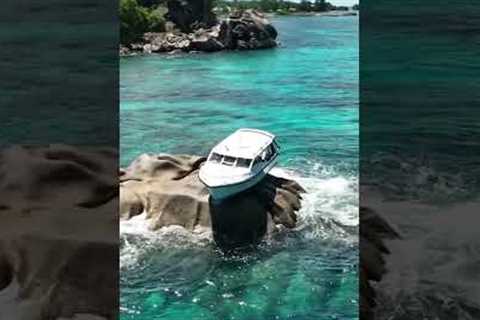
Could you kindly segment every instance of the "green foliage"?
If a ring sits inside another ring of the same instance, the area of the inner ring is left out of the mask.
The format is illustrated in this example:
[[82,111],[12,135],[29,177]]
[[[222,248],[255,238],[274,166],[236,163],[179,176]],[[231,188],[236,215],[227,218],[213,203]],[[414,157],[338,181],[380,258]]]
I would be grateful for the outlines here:
[[298,8],[299,11],[306,12],[311,11],[312,7],[312,6],[311,2],[306,0],[302,0],[299,5]]
[[317,0],[313,1],[303,0],[299,2],[278,0],[216,0],[216,5],[219,11],[225,12],[227,7],[239,9],[256,9],[261,11],[274,13],[282,15],[286,15],[292,12],[322,12],[336,9],[337,8],[325,0]]
[[165,30],[165,22],[162,11],[157,8],[153,9],[150,9],[140,6],[136,0],[120,0],[119,14],[120,20],[120,42],[123,44],[128,44],[140,40],[142,36],[145,32],[160,32]]
[[318,12],[323,12],[328,10],[328,2],[327,4],[326,0],[315,0],[314,5],[314,10]]
[[137,2],[140,6],[150,8],[156,7],[160,5],[166,5],[167,0],[137,0]]
[[146,8],[139,6],[136,0],[120,0],[119,14],[120,22],[120,41],[125,44],[133,42],[137,40],[147,30],[149,25],[148,16],[148,12]]
[[165,30],[165,24],[166,22],[164,16],[167,11],[168,11],[165,7],[161,6],[160,6],[149,12],[149,26],[148,31],[155,32],[164,32]]

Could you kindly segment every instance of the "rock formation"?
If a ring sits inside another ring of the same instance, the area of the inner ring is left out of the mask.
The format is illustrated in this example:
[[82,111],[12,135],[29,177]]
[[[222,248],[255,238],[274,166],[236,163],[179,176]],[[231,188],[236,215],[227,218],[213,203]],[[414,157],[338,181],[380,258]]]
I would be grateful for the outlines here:
[[175,23],[176,26],[184,33],[190,33],[195,30],[201,28],[207,28],[211,27],[217,23],[217,19],[215,15],[212,11],[212,0],[168,0],[167,5],[168,11],[166,15],[166,19]]
[[144,212],[150,221],[150,228],[154,230],[171,225],[179,225],[193,232],[211,230],[217,244],[223,247],[235,247],[248,245],[256,243],[275,230],[278,224],[288,228],[293,228],[296,223],[296,212],[300,207],[301,193],[305,191],[296,182],[269,175],[258,185],[251,190],[242,193],[220,203],[215,203],[210,199],[208,191],[198,178],[198,170],[206,158],[196,156],[182,155],[171,156],[166,154],[154,155],[143,154],[131,163],[130,166],[120,171],[120,211],[121,219],[127,219]]
[[210,17],[198,17],[193,13],[187,17],[185,12],[196,12],[185,9],[176,9],[183,13],[180,13],[171,9],[168,14],[168,16],[180,30],[172,30],[167,32],[157,33],[145,33],[142,43],[131,44],[129,47],[120,47],[120,54],[125,55],[134,52],[152,53],[169,52],[177,50],[185,52],[198,51],[211,52],[225,50],[242,50],[271,48],[277,45],[276,39],[277,32],[264,15],[257,11],[253,10],[238,11],[231,14],[227,19],[219,21]]
[[117,154],[114,150],[94,148],[76,148],[64,146],[48,146],[44,147],[15,147],[0,151],[0,319],[42,320],[47,319],[118,319],[118,231],[117,205],[118,183],[116,170]]
[[386,246],[383,240],[399,238],[399,234],[389,225],[387,221],[374,211],[368,208],[362,207],[360,210],[360,299],[360,319],[374,319],[373,309],[377,305],[375,300],[376,294],[369,281],[374,281],[379,282],[386,271],[384,255],[391,253]]

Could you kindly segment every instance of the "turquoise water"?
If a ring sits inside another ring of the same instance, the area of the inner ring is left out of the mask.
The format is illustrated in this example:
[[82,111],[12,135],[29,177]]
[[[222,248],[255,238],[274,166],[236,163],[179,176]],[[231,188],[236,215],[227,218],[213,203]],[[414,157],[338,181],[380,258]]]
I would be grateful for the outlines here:
[[480,319],[480,299],[474,292],[480,292],[480,281],[471,281],[473,269],[478,276],[478,267],[471,267],[480,260],[480,241],[478,236],[480,193],[480,168],[479,164],[480,146],[480,89],[478,61],[480,50],[478,39],[480,11],[477,3],[470,1],[394,1],[367,1],[362,1],[360,61],[360,92],[361,128],[360,132],[361,184],[369,186],[374,196],[369,193],[362,194],[362,201],[374,198],[371,205],[397,228],[403,239],[388,244],[391,254],[386,257],[386,274],[376,288],[377,309],[375,319]]
[[390,199],[419,201],[436,204],[445,204],[478,198],[480,189],[480,167],[478,163],[480,132],[479,119],[480,83],[478,79],[478,59],[480,52],[477,38],[480,13],[476,4],[470,1],[443,1],[441,6],[437,1],[400,1],[389,0],[380,2],[364,1],[362,19],[360,68],[361,90],[361,158],[365,165],[361,179],[363,184],[370,184],[380,189]]
[[275,49],[249,52],[226,52],[210,54],[158,55],[122,58],[120,65],[120,95],[121,165],[125,166],[142,152],[207,154],[215,142],[239,127],[252,127],[268,130],[278,135],[282,150],[278,172],[298,180],[307,190],[297,229],[264,244],[254,252],[237,256],[223,256],[210,242],[179,232],[147,232],[140,221],[123,222],[121,228],[121,319],[354,319],[358,318],[357,248],[358,214],[358,17],[283,17],[273,21],[280,34],[281,47]]

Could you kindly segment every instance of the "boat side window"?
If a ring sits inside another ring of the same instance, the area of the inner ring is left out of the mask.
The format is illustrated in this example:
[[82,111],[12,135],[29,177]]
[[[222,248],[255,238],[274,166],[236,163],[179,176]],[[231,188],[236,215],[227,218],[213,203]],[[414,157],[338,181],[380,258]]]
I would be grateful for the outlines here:
[[269,161],[273,155],[274,153],[272,149],[272,147],[270,144],[262,153],[262,161]]
[[267,154],[266,159],[269,160],[271,159],[274,154],[273,146],[271,144],[267,149]]
[[235,162],[236,158],[235,157],[225,156],[224,156],[222,164],[230,166],[233,166]]
[[241,167],[248,168],[250,166],[251,160],[251,159],[242,158],[238,158],[237,163],[237,167]]
[[210,156],[210,161],[220,163],[222,159],[222,156],[221,155],[216,153],[212,153],[211,158]]

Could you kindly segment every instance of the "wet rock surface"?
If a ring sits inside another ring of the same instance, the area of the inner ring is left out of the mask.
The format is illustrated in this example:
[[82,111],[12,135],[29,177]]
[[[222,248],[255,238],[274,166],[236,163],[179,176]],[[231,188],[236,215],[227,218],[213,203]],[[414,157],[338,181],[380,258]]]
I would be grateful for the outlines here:
[[211,200],[207,189],[198,178],[198,170],[206,158],[189,155],[170,155],[166,154],[154,155],[143,154],[133,161],[130,166],[120,171],[120,213],[121,219],[129,219],[144,212],[149,222],[150,230],[154,230],[173,225],[179,225],[193,232],[210,230],[217,244],[221,246],[231,246],[235,247],[254,244],[273,232],[280,226],[291,228],[295,227],[297,218],[296,213],[301,207],[301,195],[304,191],[300,185],[293,181],[269,175],[260,183],[251,189],[236,195],[219,203]]
[[56,145],[41,147],[11,147],[0,152],[0,319],[42,320],[47,319],[116,319],[118,315],[118,271],[115,267],[118,260],[118,209],[117,202],[118,186],[116,168],[118,155],[115,150],[96,148],[78,148]]

